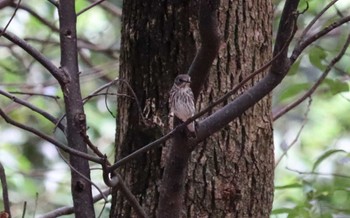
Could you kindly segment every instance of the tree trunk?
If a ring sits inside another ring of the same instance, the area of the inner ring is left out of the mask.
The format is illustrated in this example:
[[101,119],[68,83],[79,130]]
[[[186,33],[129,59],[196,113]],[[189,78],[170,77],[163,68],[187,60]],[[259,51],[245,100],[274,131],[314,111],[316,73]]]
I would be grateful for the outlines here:
[[[146,2],[133,0],[124,1],[120,79],[127,81],[136,93],[138,102],[131,98],[123,97],[118,98],[118,117],[117,122],[116,159],[120,158],[156,139],[168,131],[167,119],[169,91],[176,75],[180,73],[186,73],[195,54],[196,46],[201,42],[198,38],[197,21],[199,6],[198,1],[175,1],[171,2],[151,0]],[[185,196],[185,209],[182,213],[184,217],[269,217],[273,198],[273,181],[274,159],[270,113],[270,98],[266,97],[242,116],[198,146],[192,154],[189,162]],[[247,1],[221,1],[219,16],[220,29],[223,37],[223,45],[207,82],[197,101],[197,111],[203,109],[216,99],[231,89],[250,73],[264,64],[271,58],[272,20],[272,8],[270,0]],[[161,159],[162,151],[160,147],[121,167],[119,171],[150,216],[155,217],[159,195],[158,190],[163,168]],[[132,209],[119,193],[114,192],[111,217],[127,217],[134,216]],[[124,82],[120,82],[119,92],[133,96]],[[143,112],[145,121],[140,117],[140,107]],[[253,82],[244,87],[252,86]]]

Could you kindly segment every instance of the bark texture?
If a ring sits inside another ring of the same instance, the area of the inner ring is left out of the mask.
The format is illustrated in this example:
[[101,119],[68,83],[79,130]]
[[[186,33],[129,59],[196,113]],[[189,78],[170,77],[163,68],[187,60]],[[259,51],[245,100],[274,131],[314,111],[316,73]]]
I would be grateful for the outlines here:
[[[197,31],[197,18],[199,6],[197,1],[160,1],[152,0],[147,2],[133,0],[124,2],[120,78],[128,82],[135,92],[146,120],[142,121],[136,101],[130,98],[118,98],[117,138],[116,145],[117,154],[115,158],[119,159],[155,139],[167,130],[168,94],[174,78],[177,74],[186,72],[195,54],[196,47],[199,43]],[[244,115],[204,142],[193,152],[189,162],[185,198],[185,208],[182,212],[183,217],[269,217],[272,205],[274,160],[270,111],[270,98],[266,97]],[[264,0],[251,1],[221,1],[219,13],[220,28],[223,39],[223,46],[203,90],[199,96],[196,110],[202,109],[229,90],[251,72],[258,68],[271,58],[272,18],[272,2]],[[120,168],[120,172],[150,216],[154,218],[157,207],[159,182],[162,174],[161,159],[161,148],[152,151]],[[134,213],[120,194],[114,192],[111,217],[132,217]],[[120,83],[119,93],[131,94],[124,82]]]
[[[175,1],[171,4],[165,1],[153,0],[148,1],[128,0],[123,3],[123,22],[122,35],[121,62],[119,78],[124,81],[128,82],[136,94],[140,105],[139,108],[135,99],[127,98],[118,98],[118,111],[116,139],[116,158],[119,159],[136,150],[146,144],[158,138],[169,129],[167,124],[169,91],[176,75],[186,72],[196,52],[194,30],[194,24],[189,20],[196,20],[197,14],[195,4],[187,1]],[[120,168],[119,172],[146,210],[149,215],[155,214],[159,195],[158,188],[162,173],[161,162],[161,148],[153,150]],[[115,192],[113,197],[111,217],[132,217],[133,213],[130,206],[120,194]],[[124,82],[120,82],[119,93],[124,93],[133,96]],[[140,115],[141,108],[145,121]]]
[[[187,208],[186,217],[269,217],[273,200],[274,151],[273,147],[272,124],[270,116],[270,97],[266,97],[252,108],[246,111],[244,115],[219,132],[215,134],[198,147],[193,154],[189,164],[187,188],[185,199]],[[197,104],[199,109],[204,108],[219,96],[221,96],[231,89],[251,72],[257,69],[270,60],[271,56],[271,45],[272,31],[271,24],[273,11],[270,1],[260,0],[258,1],[222,1],[219,13],[220,27],[226,44],[222,49],[208,81],[199,97]],[[249,86],[253,85],[254,81]]]

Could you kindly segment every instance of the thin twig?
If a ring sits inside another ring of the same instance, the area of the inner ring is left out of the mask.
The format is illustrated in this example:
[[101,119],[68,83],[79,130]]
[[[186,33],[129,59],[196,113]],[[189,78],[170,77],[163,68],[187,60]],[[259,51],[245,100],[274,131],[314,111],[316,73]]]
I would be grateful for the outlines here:
[[0,178],[2,190],[2,198],[4,205],[4,209],[7,214],[8,214],[10,218],[11,216],[10,204],[8,192],[8,187],[7,183],[5,170],[1,162],[0,163]]
[[97,163],[101,164],[105,161],[103,159],[93,156],[83,152],[78,151],[69,147],[65,145],[53,138],[29,126],[20,123],[16,121],[15,121],[5,114],[1,108],[0,110],[0,116],[3,117],[6,122],[19,128],[28,131],[49,142],[66,152],[72,155],[75,155],[80,157],[91,161]]
[[54,76],[61,85],[64,84],[66,77],[65,73],[54,65],[50,60],[36,49],[27,43],[27,42],[13,34],[8,31],[4,32],[0,27],[0,32],[2,32],[3,36],[12,42],[20,47],[35,59]]
[[[70,206],[66,206],[54,210],[48,213],[44,214],[38,217],[43,218],[55,218],[64,215],[68,215],[74,213],[74,207]],[[107,196],[111,194],[113,189],[109,188],[103,191],[104,192],[98,194],[93,197],[93,202],[95,203],[100,200],[103,199],[103,196]]]
[[12,94],[22,95],[37,96],[41,96],[54,99],[55,100],[61,99],[60,98],[60,97],[56,95],[51,95],[40,93],[29,92],[13,91],[8,92]]
[[12,21],[15,16],[19,6],[20,6],[21,2],[21,0],[19,0],[17,4],[16,5],[14,12],[11,17],[10,19],[7,23],[3,30],[0,30],[0,37],[4,34]]
[[24,5],[20,5],[18,8],[23,10],[30,14],[31,15],[43,24],[50,28],[52,31],[59,32],[59,30],[56,26],[52,24],[47,20],[41,16],[36,12],[29,7]]
[[290,171],[295,172],[302,175],[311,175],[328,176],[340,177],[343,178],[350,179],[350,176],[336,173],[330,173],[314,172],[309,172],[301,171],[289,168],[290,167],[285,168]]
[[288,154],[287,153],[295,144],[298,140],[308,120],[307,118],[308,116],[309,110],[310,112],[310,107],[312,102],[312,98],[310,96],[306,112],[304,114],[304,118],[300,128],[296,135],[294,139],[287,147],[283,152],[283,153],[278,159],[275,164],[275,169],[278,166],[284,156]]
[[307,92],[294,102],[285,107],[277,112],[277,113],[273,115],[273,119],[274,121],[280,118],[280,117],[294,108],[302,102],[307,98],[311,96],[316,90],[327,76],[336,63],[343,57],[350,43],[350,34],[349,34],[347,39],[341,50],[336,57],[334,57],[328,65],[327,67],[320,77],[315,83]]
[[158,139],[148,144],[137,150],[125,157],[117,161],[111,166],[107,168],[107,172],[112,172],[121,166],[133,159],[153,148],[165,142],[172,137],[175,133],[181,129],[182,129],[188,125],[184,123],[182,123],[176,127],[171,131],[165,135]]
[[26,210],[27,206],[27,202],[25,201],[24,201],[22,214],[22,218],[25,218]]
[[[114,16],[120,18],[122,17],[122,9],[111,2],[105,1],[101,3],[100,6],[104,9],[110,13]],[[88,0],[93,3],[94,1],[92,0]]]
[[[28,102],[14,96],[9,93],[5,92],[5,91],[0,89],[0,95],[2,95],[12,100],[17,103],[22,105],[43,116],[45,118],[54,124],[58,123],[57,122],[57,118],[56,118],[47,112],[33,105]],[[65,126],[61,123],[60,123],[56,126],[64,132],[65,130]]]
[[77,17],[78,16],[89,10],[99,4],[103,2],[104,1],[106,0],[99,0],[95,2],[90,5],[79,12],[77,13]]
[[290,58],[290,59],[293,63],[299,56],[304,49],[312,43],[314,42],[325,35],[329,33],[329,32],[350,21],[350,16],[348,16],[343,18],[342,18],[337,21],[336,21],[331,24],[303,41],[295,47]]
[[297,45],[301,43],[308,32],[316,22],[330,7],[335,4],[338,0],[334,0],[330,2],[321,12],[316,15],[313,19],[306,27],[303,31],[298,42],[297,41]]
[[72,166],[69,162],[63,155],[57,147],[56,148],[56,149],[59,155],[64,162],[68,165],[70,169],[74,171],[74,172],[78,174],[85,180],[97,189],[97,191],[101,194],[105,201],[107,201],[107,197],[103,194],[102,190],[96,185],[98,184],[96,184],[84,175]]
[[115,176],[117,176],[119,180],[119,182],[118,186],[120,190],[132,206],[135,210],[136,214],[137,212],[138,217],[146,218],[148,217],[139,203],[135,197],[128,188],[125,184],[121,178],[119,174]]

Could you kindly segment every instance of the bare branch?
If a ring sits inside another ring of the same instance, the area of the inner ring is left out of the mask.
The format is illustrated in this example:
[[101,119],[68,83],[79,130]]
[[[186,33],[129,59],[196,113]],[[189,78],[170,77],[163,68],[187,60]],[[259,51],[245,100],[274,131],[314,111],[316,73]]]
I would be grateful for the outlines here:
[[[6,25],[2,31],[0,31],[0,37],[2,36],[5,31],[6,33],[6,31],[9,26],[11,22],[15,16],[19,6],[20,6],[21,2],[21,0],[19,0],[17,4],[14,5],[16,6],[14,12],[11,17],[9,21],[8,21]],[[14,4],[13,1],[12,3]]]
[[316,15],[313,19],[306,27],[303,31],[298,42],[297,41],[297,45],[299,45],[301,43],[308,32],[316,22],[329,8],[335,4],[338,0],[332,0],[321,12]]
[[107,197],[104,195],[103,194],[102,190],[90,179],[88,178],[77,170],[78,169],[75,169],[56,147],[57,151],[59,154],[59,155],[64,162],[69,166],[69,168],[78,174],[84,179],[97,189],[100,194],[102,195],[105,200],[106,201],[107,201]]
[[287,169],[288,170],[289,170],[293,172],[295,172],[301,175],[311,175],[328,176],[340,177],[343,178],[350,179],[350,176],[349,175],[345,175],[336,173],[329,173],[313,172],[309,172],[301,171],[289,168],[288,166]]
[[22,39],[11,33],[9,31],[3,32],[3,29],[0,28],[0,32],[2,32],[3,36],[12,42],[20,47],[24,50],[46,68],[57,80],[61,85],[63,84],[66,77],[63,71],[56,67],[53,63],[37,50]]
[[[56,209],[55,210],[48,213],[44,214],[38,217],[43,218],[54,218],[65,215],[73,214],[74,212],[74,207],[72,206],[66,206],[64,207],[63,207]],[[93,202],[95,203],[100,200],[103,199],[103,196],[107,196],[111,194],[112,190],[112,189],[109,188],[93,197]]]
[[279,52],[277,52],[275,56],[268,62],[244,79],[238,84],[230,91],[213,103],[203,110],[199,112],[185,122],[181,124],[176,126],[176,128],[171,131],[157,140],[146,145],[136,151],[125,157],[115,162],[115,164],[108,168],[109,173],[114,170],[133,159],[146,152],[154,147],[158,146],[171,138],[177,132],[182,130],[188,124],[194,121],[208,112],[214,107],[218,105],[226,100],[231,96],[237,92],[243,85],[255,76],[260,73],[267,69],[270,65],[278,60],[282,54],[286,55],[284,51],[285,51],[293,37],[292,33],[287,39]]
[[50,95],[41,93],[29,92],[13,91],[8,92],[11,94],[23,95],[36,96],[41,96],[54,99],[55,100],[61,99],[60,98],[60,97],[56,95]]
[[[300,0],[286,0],[283,11],[281,17],[277,33],[273,54],[274,58],[278,53],[283,52],[275,61],[272,65],[270,71],[273,74],[286,74],[289,69],[291,64],[287,56],[290,42],[295,33],[296,29],[296,20],[298,15],[297,8]],[[287,43],[287,48],[286,46]]]
[[[114,16],[119,17],[121,18],[122,16],[122,9],[118,7],[110,2],[106,1],[104,1],[100,3],[100,6],[110,13]],[[93,0],[89,0],[90,2],[94,2]]]
[[191,77],[191,87],[194,94],[194,98],[197,99],[198,96],[205,81],[209,74],[212,64],[218,53],[220,45],[220,36],[218,27],[219,27],[218,21],[217,14],[218,1],[201,0],[201,4],[199,18],[199,30],[201,42],[201,45],[189,69],[188,73]]
[[336,57],[334,57],[320,77],[315,83],[307,92],[294,102],[292,103],[280,110],[275,114],[274,113],[273,119],[276,120],[289,111],[294,108],[302,102],[313,94],[319,86],[327,76],[336,63],[343,57],[350,43],[350,34],[349,34],[347,39],[341,50]]
[[178,131],[185,128],[187,124],[183,123],[184,124],[179,125],[174,129],[173,130],[162,137],[146,145],[132,153],[125,157],[117,161],[116,162],[116,163],[109,167],[107,169],[108,172],[111,172],[115,170],[126,163],[142,154],[155,147],[160,145],[172,137]]
[[133,208],[134,208],[136,213],[138,216],[139,217],[146,218],[148,217],[143,209],[135,197],[128,188],[125,184],[121,178],[119,174],[115,175],[117,176],[119,180],[118,187],[123,194],[129,202]]
[[291,62],[294,62],[299,56],[304,49],[312,43],[327,34],[331,31],[346,23],[350,21],[350,16],[348,16],[343,18],[342,18],[335,22],[334,22],[320,31],[306,39],[301,42],[295,47],[290,58]]
[[312,102],[312,98],[310,97],[307,108],[306,112],[304,114],[304,118],[300,128],[296,135],[294,139],[287,147],[283,152],[283,154],[279,157],[275,163],[275,169],[281,161],[282,159],[287,153],[295,144],[298,140],[302,131],[304,128],[307,122],[307,117],[310,110],[311,102]]
[[211,135],[239,116],[245,111],[271,92],[282,80],[286,76],[291,64],[287,57],[288,51],[288,47],[285,45],[289,45],[291,38],[294,34],[296,29],[295,23],[296,23],[298,0],[288,0],[285,4],[281,19],[274,51],[274,57],[278,56],[273,63],[268,74],[260,81],[237,98],[202,121],[198,123],[197,134],[197,138],[193,141],[198,143]]
[[[56,32],[59,32],[59,29],[54,25],[47,20],[41,16],[36,12],[29,7],[25,5],[20,5],[18,8],[27,12],[39,21],[48,27],[52,30]],[[13,3],[12,6],[13,7],[14,7]]]
[[58,121],[55,117],[43,110],[33,105],[28,102],[14,96],[0,89],[0,95],[2,95],[14,101],[15,102],[20,104],[43,116],[44,117],[54,124],[57,124],[57,128],[58,126],[63,132],[65,131],[65,127],[62,123],[58,123]]
[[83,152],[78,151],[67,146],[58,141],[51,137],[29,126],[27,126],[16,121],[15,121],[5,114],[1,108],[0,110],[0,116],[3,117],[6,122],[19,128],[28,131],[49,142],[66,152],[70,154],[75,155],[90,161],[101,164],[105,161],[101,159]]
[[2,198],[4,205],[4,209],[7,214],[11,217],[10,202],[9,200],[8,189],[7,183],[5,170],[1,162],[0,163],[0,178],[2,190]]
[[104,1],[106,0],[99,0],[97,1],[96,1],[90,5],[79,12],[77,13],[77,17],[78,16],[89,10],[99,4],[103,2]]

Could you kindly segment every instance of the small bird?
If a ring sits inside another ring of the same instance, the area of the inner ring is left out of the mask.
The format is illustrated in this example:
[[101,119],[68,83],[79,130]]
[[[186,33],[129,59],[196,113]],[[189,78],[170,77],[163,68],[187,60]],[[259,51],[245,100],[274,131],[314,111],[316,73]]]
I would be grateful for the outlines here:
[[[171,115],[174,115],[182,121],[184,122],[189,118],[193,116],[195,112],[194,98],[193,93],[190,87],[191,79],[189,75],[185,74],[179,74],[175,79],[175,80],[170,92],[170,99],[169,99]],[[190,132],[195,133],[195,123],[193,122],[189,124],[188,123],[187,127]]]

